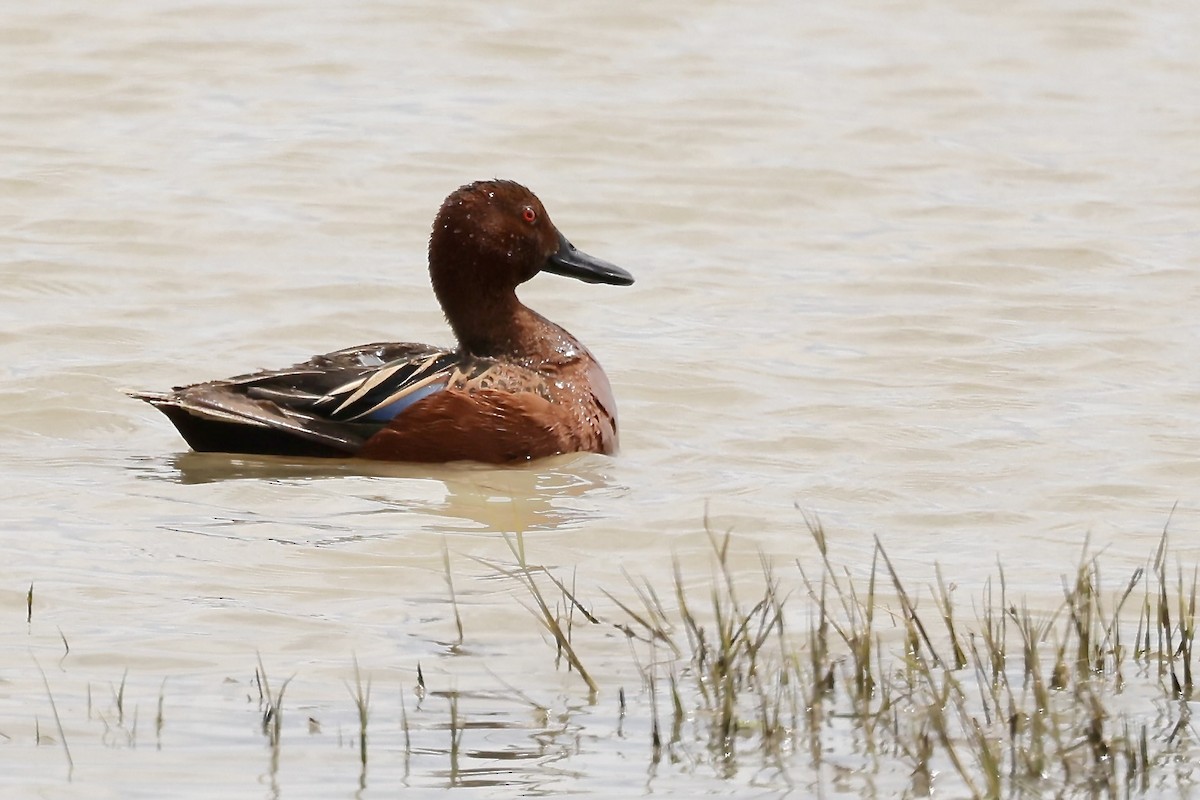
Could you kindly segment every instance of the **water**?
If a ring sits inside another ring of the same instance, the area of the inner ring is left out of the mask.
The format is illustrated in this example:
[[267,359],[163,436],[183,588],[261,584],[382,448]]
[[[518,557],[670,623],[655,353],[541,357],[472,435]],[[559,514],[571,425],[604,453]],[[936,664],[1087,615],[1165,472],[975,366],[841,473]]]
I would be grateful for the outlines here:
[[[968,593],[1005,563],[1014,587],[1049,608],[1087,540],[1122,574],[1148,558],[1168,520],[1179,561],[1194,564],[1200,515],[1200,393],[1195,365],[1200,231],[1200,15],[1187,3],[840,4],[612,4],[601,10],[531,3],[453,8],[440,4],[144,3],[8,5],[0,19],[0,276],[0,462],[2,466],[0,738],[10,796],[344,796],[360,789],[355,710],[345,687],[357,663],[372,679],[376,736],[366,795],[466,784],[497,798],[533,792],[777,793],[787,782],[756,766],[724,779],[706,764],[646,770],[646,692],[621,636],[596,634],[586,649],[603,688],[595,704],[554,658],[520,588],[493,569],[514,560],[500,532],[525,530],[530,562],[555,568],[599,612],[620,616],[604,590],[629,601],[627,574],[669,587],[674,558],[696,588],[710,579],[708,526],[733,532],[738,569],[755,574],[760,550],[784,566],[817,558],[801,512],[821,518],[840,561],[864,570],[876,536],[915,586],[933,580],[932,561]],[[620,405],[624,449],[618,458],[568,457],[514,470],[296,463],[190,454],[163,417],[120,394],[281,365],[351,344],[387,339],[450,342],[423,269],[428,226],[441,199],[458,184],[497,175],[527,183],[578,247],[633,271],[639,283],[625,290],[540,276],[521,297],[577,335],[605,364]],[[272,772],[253,675],[259,653],[275,688],[288,678],[281,759]],[[469,731],[452,767],[444,692],[458,690]],[[76,766],[69,774],[35,657],[45,671]],[[457,640],[442,551],[448,552],[465,638]],[[407,761],[399,732],[402,695],[417,739]],[[138,724],[116,719],[122,675]],[[614,694],[621,686],[635,710],[620,729]],[[419,661],[431,692],[419,706],[412,693]]]

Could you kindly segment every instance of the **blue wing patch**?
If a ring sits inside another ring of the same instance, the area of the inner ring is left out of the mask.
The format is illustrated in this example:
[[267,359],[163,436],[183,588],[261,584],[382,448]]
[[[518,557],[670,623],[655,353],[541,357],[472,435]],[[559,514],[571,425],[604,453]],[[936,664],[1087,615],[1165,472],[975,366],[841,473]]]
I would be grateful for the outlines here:
[[390,421],[415,403],[445,388],[446,382],[442,381],[411,391],[402,397],[386,405],[378,407],[359,418],[375,421],[386,422]]

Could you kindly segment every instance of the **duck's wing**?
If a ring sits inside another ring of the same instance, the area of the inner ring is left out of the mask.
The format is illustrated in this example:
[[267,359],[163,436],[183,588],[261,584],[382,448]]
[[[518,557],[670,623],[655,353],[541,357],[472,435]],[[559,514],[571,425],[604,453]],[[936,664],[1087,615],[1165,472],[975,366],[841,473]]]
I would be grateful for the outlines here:
[[251,398],[266,400],[334,422],[363,424],[379,426],[385,424],[413,403],[445,387],[447,383],[461,368],[463,360],[461,354],[420,345],[371,345],[317,357],[289,371],[261,376],[247,376],[246,393]]
[[478,368],[478,364],[466,363],[460,353],[418,344],[377,343],[329,353],[282,370],[262,371],[219,381],[180,387],[166,393],[132,393],[133,397],[149,402],[168,416],[196,451],[290,455],[349,456],[358,451],[366,440],[412,404],[444,388],[448,382]]

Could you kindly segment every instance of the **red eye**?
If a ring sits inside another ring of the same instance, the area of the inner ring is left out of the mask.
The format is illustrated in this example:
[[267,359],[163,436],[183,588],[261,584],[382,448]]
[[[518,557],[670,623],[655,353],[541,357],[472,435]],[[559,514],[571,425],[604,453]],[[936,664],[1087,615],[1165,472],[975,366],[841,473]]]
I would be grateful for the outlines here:
[[533,208],[528,206],[524,208],[522,215],[524,220],[528,223],[533,223],[537,219],[537,215]]

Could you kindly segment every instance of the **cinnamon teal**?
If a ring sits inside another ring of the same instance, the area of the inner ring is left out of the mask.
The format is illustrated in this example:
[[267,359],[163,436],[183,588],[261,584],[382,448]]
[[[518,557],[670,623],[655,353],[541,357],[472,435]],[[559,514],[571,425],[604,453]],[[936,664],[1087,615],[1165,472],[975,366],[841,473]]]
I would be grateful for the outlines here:
[[523,305],[516,295],[516,287],[543,271],[591,282],[630,286],[634,279],[627,271],[576,249],[555,227],[538,198],[523,185],[498,179],[465,185],[446,198],[435,219],[429,245],[429,269],[433,290],[458,341],[456,350],[411,343],[374,343],[320,355],[295,366],[176,388],[166,393],[131,393],[164,412],[195,451],[298,456],[350,457],[413,462],[477,461],[503,464],[580,451],[612,454],[618,445],[617,413],[609,381],[593,355],[566,330]]

